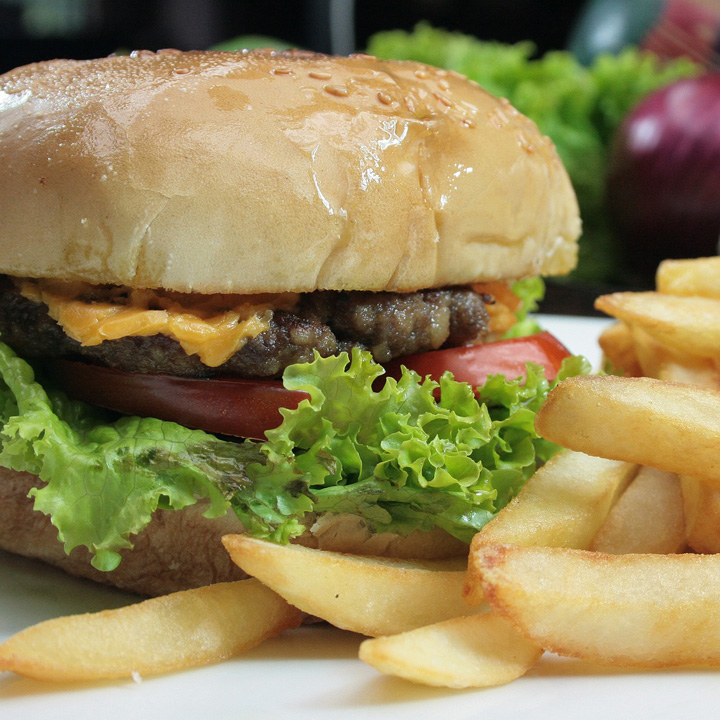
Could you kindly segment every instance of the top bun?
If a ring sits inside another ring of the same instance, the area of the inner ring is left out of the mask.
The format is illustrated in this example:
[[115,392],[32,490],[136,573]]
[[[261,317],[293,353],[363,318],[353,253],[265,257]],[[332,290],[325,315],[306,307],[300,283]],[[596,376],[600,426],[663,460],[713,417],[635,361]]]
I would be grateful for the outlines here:
[[47,277],[184,291],[242,293],[355,289],[399,291],[569,271],[575,264],[580,224],[576,200],[566,173],[552,145],[526,117],[457,74],[410,62],[381,61],[362,54],[343,59],[304,52],[142,52],[90,61],[57,60],[21,67],[0,77],[0,272],[18,276]]

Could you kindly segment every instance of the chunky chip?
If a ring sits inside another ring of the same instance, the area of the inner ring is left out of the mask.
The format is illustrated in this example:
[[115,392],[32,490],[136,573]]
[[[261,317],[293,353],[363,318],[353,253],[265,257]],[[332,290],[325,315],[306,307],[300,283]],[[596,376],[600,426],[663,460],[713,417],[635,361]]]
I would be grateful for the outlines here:
[[676,383],[665,382],[649,378],[595,377],[572,377],[561,384],[552,392],[536,417],[536,427],[542,436],[565,447],[590,454],[651,466],[671,472],[697,477],[720,489],[720,454],[717,450],[720,436],[720,392]]
[[297,545],[281,545],[241,535],[228,535],[222,539],[234,562],[304,612],[323,619],[340,628],[371,636],[390,635],[474,612],[463,602],[462,591],[465,580],[465,561],[412,561],[360,556],[312,549]]
[[637,468],[630,464],[587,455],[578,452],[564,451],[556,455],[532,476],[515,499],[507,506],[474,537],[473,546],[479,543],[510,542],[521,545],[586,548],[604,521],[611,507],[635,475]]
[[660,342],[688,354],[711,358],[715,356],[720,345],[720,299],[693,296],[689,297],[668,295],[655,292],[623,292],[603,296],[597,299],[595,306],[610,315],[633,325],[639,326]]
[[644,466],[610,511],[605,521],[590,545],[591,550],[615,554],[640,553],[680,553],[687,545],[680,478],[674,474]]
[[656,285],[658,292],[672,295],[691,296],[699,296],[720,299],[720,257],[711,257],[674,260],[666,260],[660,263],[656,275]]
[[479,615],[457,618],[396,635],[365,640],[360,647],[359,658],[381,672],[422,684],[455,688],[488,687],[505,684],[520,677],[532,667],[542,654],[541,649],[517,633],[507,621],[490,610]]
[[720,556],[687,554],[665,555],[616,555],[558,548],[535,548],[493,544],[478,547],[471,560],[490,605],[520,632],[541,647],[559,654],[605,665],[648,667],[680,665],[720,665],[720,626],[717,621],[720,610]]
[[159,597],[117,609],[52,619],[27,628],[8,639],[0,647],[0,671],[10,671],[37,679],[62,682],[117,678],[166,672],[220,661],[250,649],[266,639],[301,624],[302,614],[254,578],[230,583],[221,583]]

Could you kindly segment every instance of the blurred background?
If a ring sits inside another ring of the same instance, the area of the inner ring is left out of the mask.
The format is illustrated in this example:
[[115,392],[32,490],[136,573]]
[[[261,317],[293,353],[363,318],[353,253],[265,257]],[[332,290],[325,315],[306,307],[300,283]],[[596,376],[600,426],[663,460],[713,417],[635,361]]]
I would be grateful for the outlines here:
[[253,0],[0,0],[0,72],[29,62],[60,57],[82,59],[141,49],[238,49],[257,46],[294,47],[339,54],[365,50],[380,57],[411,59],[457,70],[510,101],[554,140],[578,194],[584,225],[579,266],[568,281],[550,282],[546,309],[592,313],[592,297],[604,291],[627,287],[652,287],[655,268],[662,258],[716,254],[720,232],[720,72],[720,0]]
[[580,0],[341,0],[115,0],[0,0],[0,70],[4,71],[21,64],[56,57],[90,58],[106,55],[120,48],[156,48],[202,49],[239,35],[263,35],[281,39],[290,44],[322,52],[348,53],[365,47],[370,36],[381,29],[411,29],[420,19],[448,29],[460,30],[482,38],[511,42],[533,38],[541,52],[553,48],[562,48],[582,5]]

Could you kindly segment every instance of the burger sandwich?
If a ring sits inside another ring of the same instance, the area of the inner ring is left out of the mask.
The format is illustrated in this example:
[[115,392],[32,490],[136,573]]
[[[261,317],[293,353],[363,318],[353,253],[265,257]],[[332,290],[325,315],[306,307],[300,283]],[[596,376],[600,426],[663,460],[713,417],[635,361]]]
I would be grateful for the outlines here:
[[547,333],[522,336],[523,295],[539,275],[567,273],[575,264],[580,222],[572,187],[550,141],[513,108],[457,74],[410,62],[385,62],[363,55],[341,58],[297,52],[186,53],[162,50],[88,61],[52,61],[21,67],[0,79],[0,548],[48,561],[71,572],[150,595],[240,577],[219,541],[226,531],[344,551],[428,558],[462,554],[473,534],[510,500],[552,448],[534,434],[533,417],[554,378],[579,371],[581,364]]

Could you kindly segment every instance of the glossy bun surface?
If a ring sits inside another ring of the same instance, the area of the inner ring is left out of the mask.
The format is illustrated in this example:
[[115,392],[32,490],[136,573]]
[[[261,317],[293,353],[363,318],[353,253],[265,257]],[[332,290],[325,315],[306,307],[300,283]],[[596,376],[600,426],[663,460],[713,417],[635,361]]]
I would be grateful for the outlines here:
[[568,272],[575,264],[580,225],[576,200],[566,173],[550,141],[523,115],[457,74],[410,62],[381,61],[367,56],[340,58],[302,53],[168,52],[81,61],[58,60],[21,67],[0,77],[0,272],[21,276],[50,277],[197,292],[273,292],[324,289],[403,290]]

